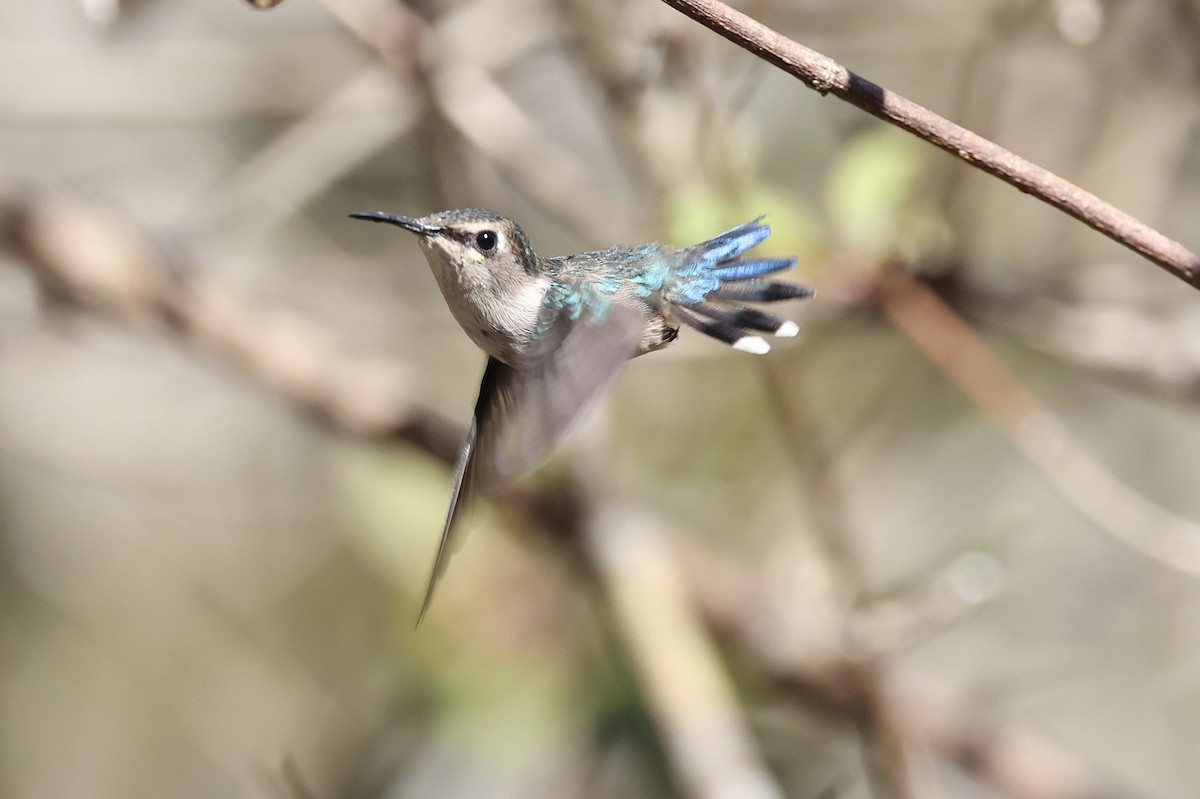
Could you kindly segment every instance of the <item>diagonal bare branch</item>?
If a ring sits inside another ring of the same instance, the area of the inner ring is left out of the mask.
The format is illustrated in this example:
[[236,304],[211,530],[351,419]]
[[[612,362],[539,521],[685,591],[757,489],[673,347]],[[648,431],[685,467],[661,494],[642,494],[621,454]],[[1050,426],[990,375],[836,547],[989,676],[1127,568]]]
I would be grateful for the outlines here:
[[1127,213],[1045,169],[891,91],[857,75],[834,60],[787,37],[717,0],[663,0],[663,2],[795,77],[822,94],[831,94],[915,135],[1060,210],[1136,252],[1193,287],[1200,288],[1200,256]]
[[896,276],[882,288],[881,304],[889,319],[964,392],[974,405],[1005,435],[1018,451],[1048,479],[1061,496],[1098,527],[1137,552],[1181,573],[1200,577],[1200,524],[1152,501],[1118,478],[1089,450],[1011,372],[963,321],[927,286],[909,278]]

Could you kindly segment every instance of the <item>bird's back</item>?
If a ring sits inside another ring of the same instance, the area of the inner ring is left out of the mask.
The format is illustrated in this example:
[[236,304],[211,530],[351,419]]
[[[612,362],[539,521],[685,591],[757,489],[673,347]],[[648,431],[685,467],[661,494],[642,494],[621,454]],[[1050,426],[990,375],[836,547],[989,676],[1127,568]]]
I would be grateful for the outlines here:
[[742,303],[771,302],[807,296],[811,292],[804,287],[762,278],[795,265],[791,258],[742,258],[744,254],[765,240],[771,232],[760,217],[691,247],[676,249],[653,243],[636,247],[622,247],[544,260],[544,270],[553,283],[546,297],[546,306],[586,322],[603,323],[612,302],[642,310],[645,323],[638,354],[662,348],[675,339],[681,322],[744,351],[762,353],[770,347],[756,332],[766,332],[781,336],[795,335],[796,325]]
[[552,282],[546,297],[546,306],[567,314],[570,318],[591,324],[605,324],[609,322],[611,305],[637,309],[644,320],[644,328],[637,354],[659,349],[674,340],[679,329],[669,323],[664,301],[677,252],[658,243],[636,247],[616,246],[604,250],[543,259],[543,269]]

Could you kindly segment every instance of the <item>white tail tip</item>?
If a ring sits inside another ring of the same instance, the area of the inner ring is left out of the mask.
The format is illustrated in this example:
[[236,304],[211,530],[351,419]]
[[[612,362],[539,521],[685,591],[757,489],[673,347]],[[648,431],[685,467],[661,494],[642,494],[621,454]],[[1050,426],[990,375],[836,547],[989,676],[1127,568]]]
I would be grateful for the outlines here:
[[774,332],[777,337],[794,337],[798,335],[800,329],[796,323],[791,321],[784,321],[782,325]]
[[768,353],[771,347],[763,338],[756,336],[744,336],[736,341],[733,345],[734,348],[741,351],[759,355]]

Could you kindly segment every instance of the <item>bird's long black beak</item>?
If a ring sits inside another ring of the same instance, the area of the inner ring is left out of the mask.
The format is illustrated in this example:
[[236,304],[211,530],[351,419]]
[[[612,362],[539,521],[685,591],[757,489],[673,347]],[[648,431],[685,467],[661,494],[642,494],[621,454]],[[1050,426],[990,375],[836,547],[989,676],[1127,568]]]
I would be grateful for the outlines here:
[[415,218],[375,211],[362,211],[349,214],[351,218],[384,223],[395,225],[420,235],[434,235],[441,231],[441,227],[428,225]]

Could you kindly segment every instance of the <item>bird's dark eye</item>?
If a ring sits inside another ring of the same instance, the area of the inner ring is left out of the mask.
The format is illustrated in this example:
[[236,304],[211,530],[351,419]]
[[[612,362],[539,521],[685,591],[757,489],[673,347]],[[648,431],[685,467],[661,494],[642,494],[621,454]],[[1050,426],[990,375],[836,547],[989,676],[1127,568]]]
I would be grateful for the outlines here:
[[480,231],[476,236],[476,243],[479,249],[483,252],[491,252],[497,247],[497,235],[494,231],[488,230]]

